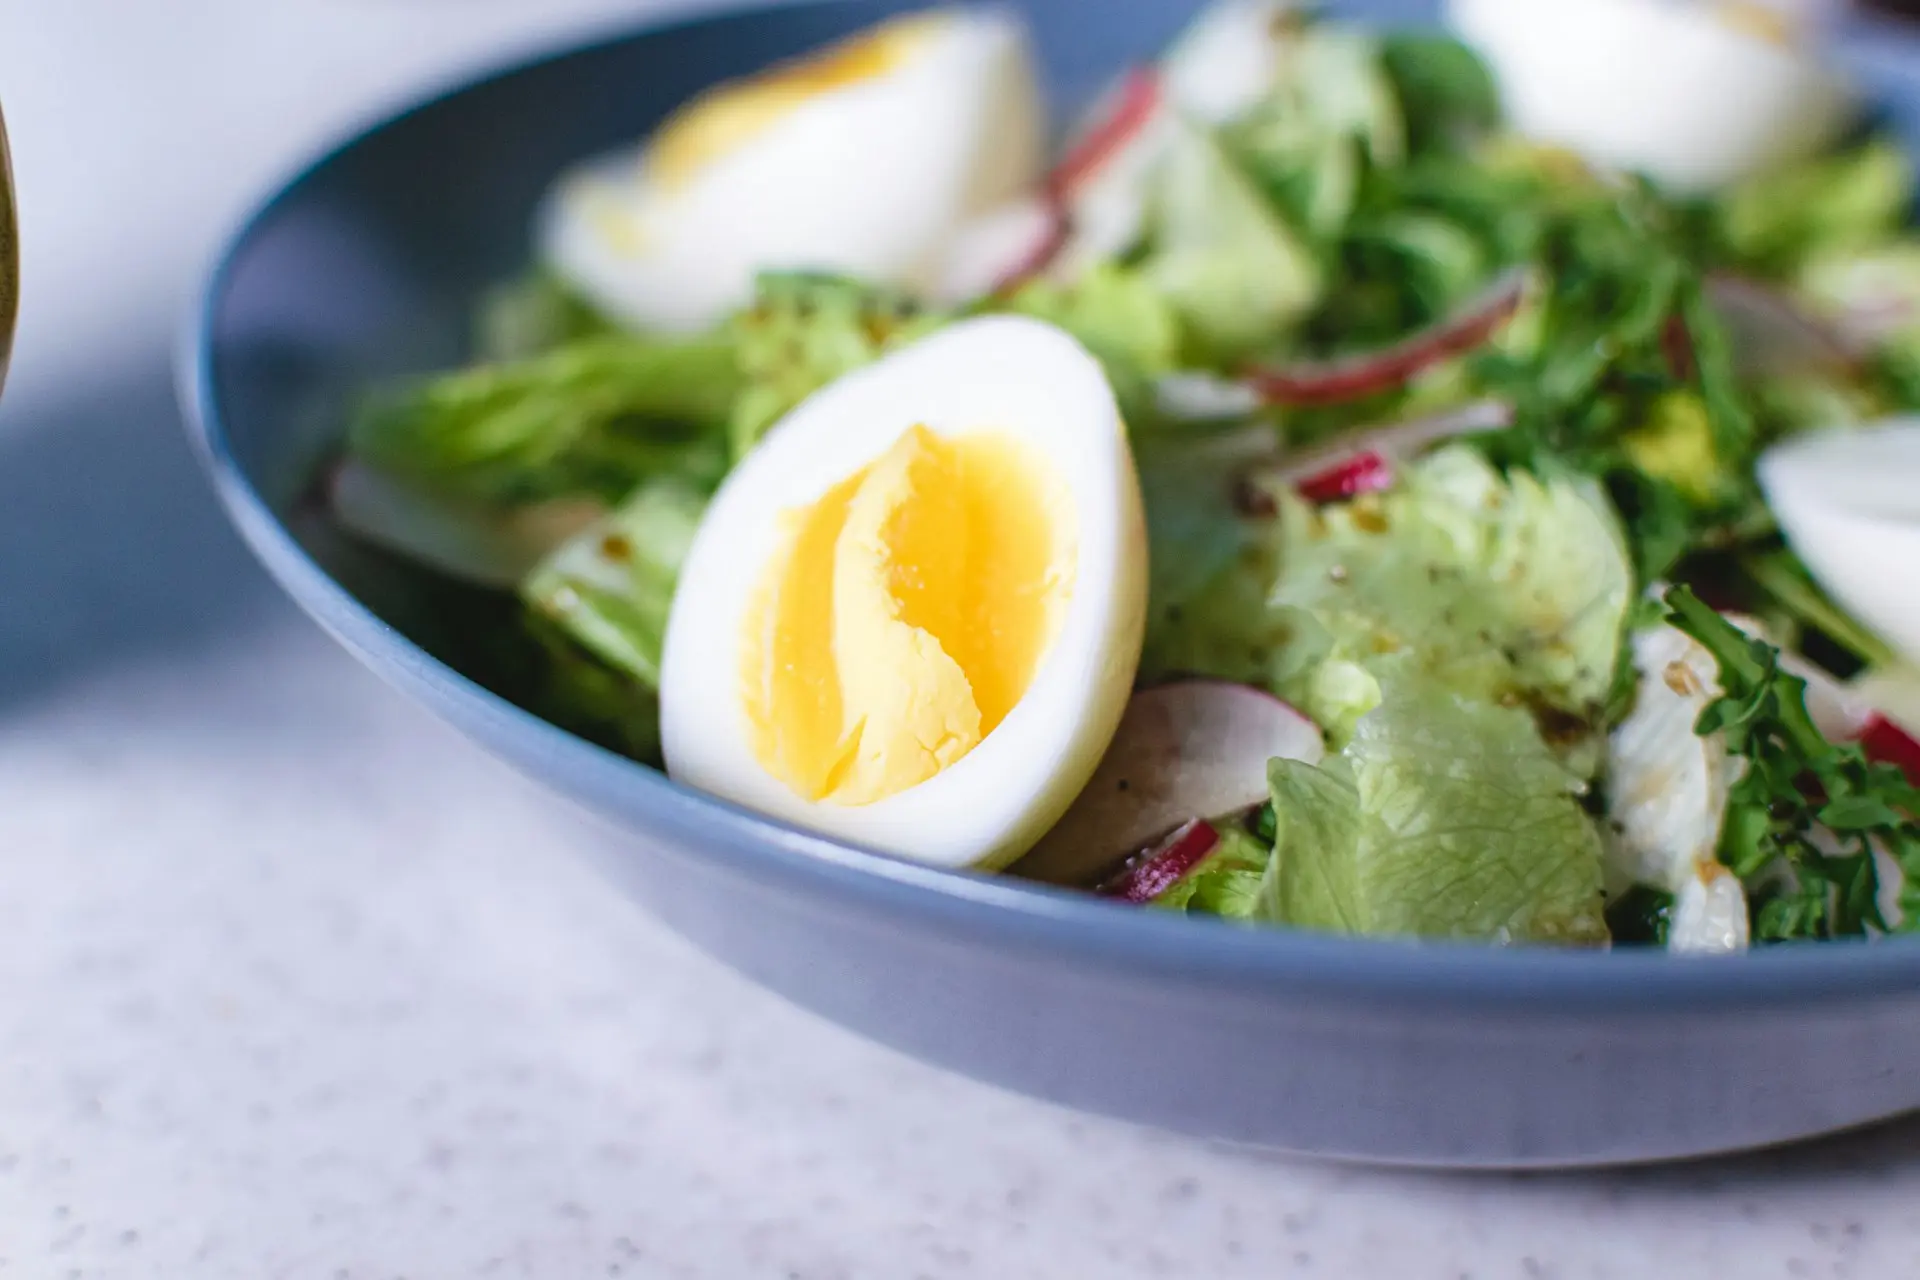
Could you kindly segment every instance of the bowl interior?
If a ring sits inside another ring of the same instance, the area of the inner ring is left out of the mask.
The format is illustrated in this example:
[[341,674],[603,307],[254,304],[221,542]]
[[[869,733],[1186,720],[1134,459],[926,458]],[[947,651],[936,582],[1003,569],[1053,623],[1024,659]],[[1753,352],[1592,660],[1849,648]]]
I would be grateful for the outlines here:
[[[316,467],[336,445],[357,396],[384,377],[457,364],[467,349],[473,303],[483,290],[525,266],[531,212],[554,173],[571,161],[641,137],[670,108],[706,85],[818,46],[896,12],[926,6],[907,0],[835,0],[709,19],[659,29],[503,73],[416,108],[360,136],[306,168],[251,218],[216,272],[188,349],[185,380],[216,482],[253,545],[323,624],[442,713],[571,794],[640,826],[669,828],[743,867],[771,853],[804,855],[784,864],[794,877],[834,874],[838,888],[867,893],[872,876],[923,894],[929,913],[990,903],[1146,964],[1249,965],[1298,978],[1302,958],[1328,984],[1405,984],[1410,968],[1401,947],[1211,927],[1211,922],[1149,920],[1069,894],[874,857],[734,815],[722,805],[666,786],[650,771],[591,749],[447,678],[447,667],[514,701],[516,663],[489,638],[509,629],[485,625],[512,603],[459,587],[332,533],[313,499]],[[1029,17],[1056,117],[1090,97],[1116,69],[1158,50],[1198,7],[1195,0],[1032,0],[1019,6]],[[1622,966],[1666,969],[1676,999],[1705,985],[1700,971],[1659,957],[1529,956],[1467,947],[1434,949],[1419,962],[1423,983],[1461,983],[1495,999],[1499,975],[1523,963],[1539,982],[1559,973],[1594,999],[1613,1000]],[[1912,55],[1896,57],[1877,31],[1847,54],[1903,130],[1920,118]],[[1920,947],[1896,946],[1870,961],[1851,947],[1826,948],[1808,989],[1853,964],[1898,984],[1920,975]],[[1431,22],[1439,6],[1422,0],[1376,0],[1329,5],[1336,13],[1383,23]],[[1790,959],[1746,967],[1754,997]]]

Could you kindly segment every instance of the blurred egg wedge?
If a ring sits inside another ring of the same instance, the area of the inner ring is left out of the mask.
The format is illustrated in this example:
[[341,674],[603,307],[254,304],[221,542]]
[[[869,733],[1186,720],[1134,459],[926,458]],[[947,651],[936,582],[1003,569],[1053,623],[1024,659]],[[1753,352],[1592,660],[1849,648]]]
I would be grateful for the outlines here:
[[1045,122],[1026,32],[1017,16],[1001,8],[940,8],[896,18],[809,56],[704,92],[669,118],[639,150],[587,162],[562,176],[548,195],[538,219],[538,254],[551,269],[611,316],[642,330],[695,331],[749,300],[754,274],[766,268],[834,271],[919,290],[939,271],[939,255],[957,226],[1034,185],[1044,164]]
[[1461,38],[1478,50],[1495,74],[1513,127],[1534,140],[1567,148],[1595,164],[1645,174],[1678,190],[1698,193],[1815,152],[1846,128],[1857,106],[1845,78],[1822,59],[1806,16],[1793,6],[1708,0],[1448,0],[1449,20]]

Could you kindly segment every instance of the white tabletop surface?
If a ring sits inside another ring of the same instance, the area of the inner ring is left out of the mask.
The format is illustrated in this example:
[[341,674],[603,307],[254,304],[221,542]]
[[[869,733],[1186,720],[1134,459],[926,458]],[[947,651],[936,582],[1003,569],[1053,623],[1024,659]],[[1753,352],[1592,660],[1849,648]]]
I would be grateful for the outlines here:
[[645,6],[639,0],[0,0],[0,77],[25,203],[29,295],[16,372],[0,422],[0,1277],[215,1277],[335,1280],[627,1276],[835,1278],[1378,1277],[1407,1280],[1920,1275],[1920,1126],[1910,1123],[1773,1157],[1623,1175],[1508,1178],[1382,1173],[1249,1157],[1066,1114],[905,1061],[782,1005],[709,962],[606,891],[574,854],[602,834],[366,676],[278,597],[226,531],[180,441],[165,375],[169,332],[216,232],[252,191],[304,149],[409,88]]

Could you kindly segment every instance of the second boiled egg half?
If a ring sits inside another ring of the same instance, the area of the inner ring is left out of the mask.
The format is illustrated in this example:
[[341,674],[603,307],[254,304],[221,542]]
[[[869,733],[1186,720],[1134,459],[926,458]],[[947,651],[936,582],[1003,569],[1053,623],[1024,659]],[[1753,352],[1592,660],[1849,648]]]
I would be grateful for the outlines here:
[[667,771],[677,780],[806,828],[945,866],[1004,866],[1056,822],[1093,773],[1130,694],[1144,627],[1146,546],[1139,487],[1124,427],[1100,365],[1066,333],[1035,320],[996,315],[958,323],[837,381],[798,407],[728,476],[708,510],[682,571],[665,642],[660,700]]
[[999,8],[937,9],[893,19],[816,54],[711,90],[672,115],[639,151],[590,162],[562,177],[544,203],[537,234],[541,259],[606,313],[642,330],[690,331],[704,328],[749,299],[756,272],[769,269],[827,270],[918,290],[928,284],[955,227],[1034,185],[1044,164],[1045,121],[1024,27],[1012,13]]

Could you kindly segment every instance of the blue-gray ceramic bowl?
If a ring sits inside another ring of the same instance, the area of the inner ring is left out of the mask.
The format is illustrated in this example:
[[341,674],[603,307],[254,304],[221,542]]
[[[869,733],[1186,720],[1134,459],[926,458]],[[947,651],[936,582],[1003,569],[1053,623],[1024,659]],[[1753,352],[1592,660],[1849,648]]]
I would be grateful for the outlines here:
[[[841,0],[657,28],[483,80],[373,128],[317,161],[261,206],[224,252],[193,325],[182,377],[192,428],[223,503],[267,568],[308,612],[379,674],[504,758],[631,833],[607,867],[612,880],[701,947],[795,1002],[917,1058],[1062,1104],[1215,1139],[1373,1161],[1468,1166],[1568,1165],[1667,1158],[1776,1143],[1920,1108],[1920,942],[1780,948],[1732,961],[1346,940],[1164,916],[1002,878],[942,871],[809,836],[696,793],[539,720],[448,666],[439,588],[397,564],[338,542],[305,516],[302,496],[316,461],[338,437],[349,400],[373,378],[457,360],[476,292],[522,264],[531,206],[562,164],[642,134],[670,107],[705,85],[812,47],[908,5],[900,0]],[[1109,72],[1157,47],[1191,14],[1192,0],[1032,0],[1029,9],[1053,94],[1083,100]],[[1855,49],[1896,120],[1920,110],[1904,46],[1880,36]],[[1425,17],[1424,5],[1401,3],[1386,18]]]

